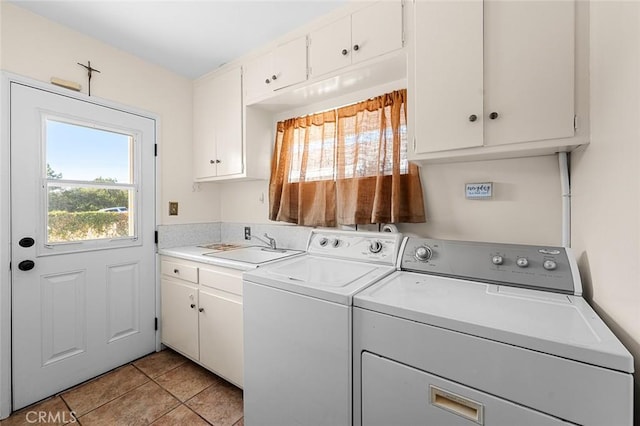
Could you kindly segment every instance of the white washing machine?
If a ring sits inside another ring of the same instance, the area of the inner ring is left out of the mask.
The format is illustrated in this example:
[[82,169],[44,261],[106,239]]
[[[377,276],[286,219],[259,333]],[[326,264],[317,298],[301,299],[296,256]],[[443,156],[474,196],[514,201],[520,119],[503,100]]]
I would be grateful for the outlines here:
[[247,426],[264,425],[284,426],[293,425],[324,425],[339,426],[352,424],[352,302],[354,294],[395,271],[396,258],[401,241],[400,234],[319,230],[312,230],[307,246],[307,254],[245,273],[243,285],[244,331],[244,421]]
[[558,424],[603,425],[631,425],[633,420],[633,358],[582,297],[581,284],[575,261],[569,249],[564,248],[463,242],[408,238],[400,251],[400,270],[354,296],[354,424],[359,425],[554,425]]

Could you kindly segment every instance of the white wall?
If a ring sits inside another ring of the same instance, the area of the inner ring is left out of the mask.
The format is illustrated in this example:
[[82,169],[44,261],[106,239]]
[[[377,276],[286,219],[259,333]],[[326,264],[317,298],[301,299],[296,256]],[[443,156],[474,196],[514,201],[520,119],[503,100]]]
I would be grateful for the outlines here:
[[640,421],[640,2],[593,1],[590,8],[591,23],[591,145],[572,154],[572,242],[577,256],[587,296],[594,307],[635,357],[636,422]]
[[[436,238],[552,245],[561,245],[561,202],[557,156],[541,156],[528,158],[428,165],[420,169],[426,205],[427,223],[399,225],[401,231]],[[249,182],[226,183],[220,186],[221,206],[221,220],[227,222],[268,223],[268,181],[253,181]],[[494,198],[489,201],[465,200],[464,195],[464,183],[494,181]],[[259,199],[264,193],[264,203]]]
[[[192,120],[192,81],[60,25],[6,2],[0,2],[2,21],[0,65],[4,70],[49,83],[51,76],[82,83],[82,91],[86,93],[86,71],[76,63],[89,61],[102,72],[92,78],[92,96],[114,101],[156,114],[160,118],[159,140],[160,158],[161,217],[157,218],[159,224],[208,222],[219,220],[219,199],[217,186],[204,184],[194,191],[191,162]],[[168,216],[168,201],[180,202],[178,216]]]

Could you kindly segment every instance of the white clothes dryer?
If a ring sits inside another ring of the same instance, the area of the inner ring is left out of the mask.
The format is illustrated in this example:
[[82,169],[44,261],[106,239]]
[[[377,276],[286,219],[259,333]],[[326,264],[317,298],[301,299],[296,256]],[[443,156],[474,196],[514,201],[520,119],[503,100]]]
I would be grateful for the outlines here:
[[352,424],[352,300],[354,294],[395,271],[396,258],[401,241],[400,234],[325,230],[312,230],[307,245],[307,254],[245,273],[243,278],[244,336],[244,421],[247,426],[262,425],[314,425],[347,426]]
[[400,270],[354,296],[354,424],[361,425],[539,425],[573,424],[588,425],[631,425],[633,404],[633,358],[584,299],[575,259],[568,248],[544,247],[406,238],[400,253]]

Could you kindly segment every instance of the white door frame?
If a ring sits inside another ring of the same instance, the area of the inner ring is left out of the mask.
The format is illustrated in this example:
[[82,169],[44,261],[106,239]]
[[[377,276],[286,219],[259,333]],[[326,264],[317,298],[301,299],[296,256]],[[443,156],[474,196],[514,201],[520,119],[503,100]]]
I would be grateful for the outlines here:
[[[153,113],[123,105],[111,101],[56,87],[56,86],[4,71],[0,71],[0,100],[1,104],[0,127],[0,279],[0,419],[10,416],[12,407],[11,366],[11,273],[9,266],[11,261],[11,248],[10,161],[10,84],[14,82],[84,101],[138,115],[154,120],[156,144],[159,144],[159,116]],[[157,230],[157,221],[160,216],[161,195],[159,189],[160,163],[156,156],[155,179],[155,190],[156,202],[154,220],[154,226]],[[156,284],[156,317],[160,312],[160,298],[158,282],[157,254],[156,256],[155,280]],[[156,333],[156,350],[160,350],[160,333]]]

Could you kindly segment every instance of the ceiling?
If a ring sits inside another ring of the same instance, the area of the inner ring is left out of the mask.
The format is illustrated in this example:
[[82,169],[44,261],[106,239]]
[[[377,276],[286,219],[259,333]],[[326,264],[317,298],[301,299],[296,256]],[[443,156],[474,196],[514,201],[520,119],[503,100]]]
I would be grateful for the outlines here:
[[239,0],[107,0],[86,1],[82,0],[7,0],[11,3],[54,21],[186,77],[195,78],[249,52],[290,31],[345,4],[347,0],[263,0],[259,1]]

